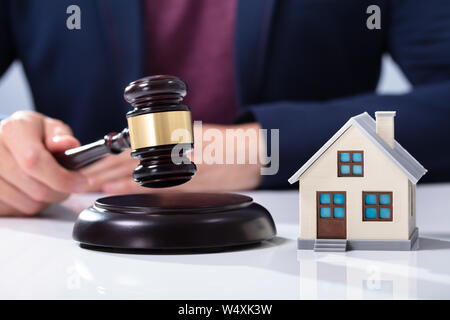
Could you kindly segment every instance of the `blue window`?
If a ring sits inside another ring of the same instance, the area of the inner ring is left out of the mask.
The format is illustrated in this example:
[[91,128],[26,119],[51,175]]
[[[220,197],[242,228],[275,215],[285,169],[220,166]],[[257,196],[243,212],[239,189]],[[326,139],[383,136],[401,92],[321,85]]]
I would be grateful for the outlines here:
[[338,177],[364,177],[364,158],[363,151],[338,151]]
[[334,204],[345,204],[345,195],[341,193],[337,193],[333,195],[333,200]]
[[365,204],[368,205],[376,205],[377,203],[377,195],[375,194],[366,194],[365,197]]
[[345,152],[341,152],[343,153],[340,153],[340,161],[343,162],[350,162],[350,153]]
[[331,216],[331,209],[327,207],[322,207],[324,208],[320,208],[320,217],[323,218],[330,218]]
[[340,171],[341,175],[349,175],[350,173],[350,166],[348,165],[341,165],[340,167]]
[[377,217],[377,209],[375,208],[366,208],[365,211],[365,217],[368,219],[376,219]]
[[391,213],[390,208],[380,208],[380,219],[390,219],[391,217]]
[[320,218],[329,219],[341,219],[345,218],[346,212],[346,197],[345,192],[333,192],[317,192],[318,202],[318,212]]
[[360,152],[355,152],[353,153],[352,154],[352,161],[355,162],[362,162],[362,153]]
[[334,218],[344,218],[345,216],[345,208],[341,207],[336,207],[333,209],[334,214]]
[[362,166],[360,165],[353,165],[352,167],[353,175],[362,175]]
[[380,194],[379,198],[380,200],[380,204],[385,205],[389,205],[391,203],[391,199],[390,194]]
[[328,193],[324,193],[320,194],[320,203],[323,204],[330,204],[331,200],[330,194]]
[[393,221],[393,192],[363,192],[363,221]]

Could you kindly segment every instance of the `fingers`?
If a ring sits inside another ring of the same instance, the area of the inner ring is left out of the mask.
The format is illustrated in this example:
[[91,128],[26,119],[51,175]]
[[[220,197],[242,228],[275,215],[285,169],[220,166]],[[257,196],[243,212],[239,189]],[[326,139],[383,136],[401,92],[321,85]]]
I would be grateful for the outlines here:
[[72,130],[66,124],[59,120],[49,118],[45,118],[44,121],[45,147],[52,153],[57,152],[65,151],[65,150],[77,147],[80,145],[79,141],[74,137],[72,135]]
[[125,165],[128,165],[128,167],[132,167],[132,170],[130,172],[138,165],[139,161],[132,158],[129,151],[126,151],[119,155],[112,155],[108,156],[97,162],[81,170],[81,172],[87,176],[92,176],[101,175],[113,168]]
[[198,168],[197,174],[188,182],[178,186],[155,190],[156,189],[142,187],[130,177],[118,179],[118,180],[106,183],[101,187],[101,191],[109,195],[114,195],[134,193],[168,192],[211,192],[220,190],[224,191],[226,190],[222,185],[217,183],[216,176],[222,176],[217,174],[217,167],[221,166],[209,165],[203,166],[201,165],[196,168]]
[[0,217],[20,217],[24,216],[24,214],[12,208],[1,201],[0,202]]
[[71,136],[70,128],[61,122],[30,111],[21,111],[0,122],[0,215],[16,216],[31,215],[38,213],[54,202],[59,202],[67,198],[69,192],[83,189],[78,185],[88,181],[81,174],[70,172],[59,166],[49,150],[62,150],[79,145],[78,141]]
[[140,162],[130,157],[129,152],[125,153],[117,156],[109,156],[81,170],[81,173],[86,176],[89,180],[91,185],[91,190],[96,191],[100,191],[103,185],[112,182],[122,179],[132,179],[132,175],[133,171]]
[[151,189],[142,187],[136,182],[131,178],[123,178],[114,182],[107,183],[102,186],[102,192],[109,195],[114,195],[134,193],[147,193],[151,192]]
[[0,152],[2,159],[2,165],[0,165],[0,176],[10,184],[24,193],[33,200],[41,202],[60,202],[67,198],[68,194],[55,191],[40,182],[25,174],[20,168],[10,153],[4,146],[0,144]]
[[1,132],[3,142],[18,164],[21,169],[28,175],[54,190],[68,193],[73,192],[83,192],[88,186],[88,182],[86,178],[79,173],[69,171],[60,166],[41,141],[45,140],[45,133],[43,121],[39,121],[34,115],[2,121]]
[[116,166],[108,169],[103,172],[98,174],[94,176],[87,176],[90,181],[91,187],[100,190],[103,185],[114,182],[123,179],[133,180],[133,170],[136,166],[133,164],[121,164],[123,165]]
[[5,179],[0,178],[0,194],[3,196],[1,201],[4,207],[3,215],[13,215],[19,213],[22,215],[32,215],[38,213],[49,205],[49,203],[35,201],[18,189],[17,189],[4,180]]

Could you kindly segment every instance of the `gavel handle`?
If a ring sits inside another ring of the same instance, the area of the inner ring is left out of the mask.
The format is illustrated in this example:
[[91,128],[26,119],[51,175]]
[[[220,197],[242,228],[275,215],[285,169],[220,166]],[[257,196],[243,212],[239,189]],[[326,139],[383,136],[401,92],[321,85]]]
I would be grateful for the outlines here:
[[55,158],[64,168],[71,170],[77,170],[90,164],[102,158],[108,154],[119,154],[130,147],[128,128],[126,128],[120,133],[111,133],[105,136],[104,138],[92,143],[58,153],[53,154]]

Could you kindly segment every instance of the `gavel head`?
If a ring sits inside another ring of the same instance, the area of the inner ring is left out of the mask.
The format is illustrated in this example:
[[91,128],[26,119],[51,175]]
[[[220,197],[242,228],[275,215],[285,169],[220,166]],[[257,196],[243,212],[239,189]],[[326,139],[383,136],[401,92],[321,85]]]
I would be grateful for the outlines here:
[[161,188],[175,186],[189,181],[196,171],[196,166],[187,157],[187,153],[193,150],[193,138],[191,114],[189,108],[181,103],[187,92],[185,83],[177,77],[162,75],[157,75],[140,79],[129,84],[125,90],[124,95],[125,100],[132,105],[134,109],[127,113],[128,124],[132,157],[139,159],[141,164],[133,172],[134,180],[144,187]]

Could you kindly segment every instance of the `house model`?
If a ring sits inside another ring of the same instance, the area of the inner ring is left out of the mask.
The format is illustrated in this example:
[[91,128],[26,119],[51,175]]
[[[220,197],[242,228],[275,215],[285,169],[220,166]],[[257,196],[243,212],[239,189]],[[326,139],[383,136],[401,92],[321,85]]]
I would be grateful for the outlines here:
[[381,111],[376,113],[376,122],[367,112],[353,117],[288,180],[292,184],[299,181],[300,199],[300,235],[298,239],[298,248],[319,251],[344,251],[348,249],[371,250],[410,250],[418,248],[418,230],[416,226],[415,197],[416,182],[428,171],[404,149],[394,138],[394,111]]

